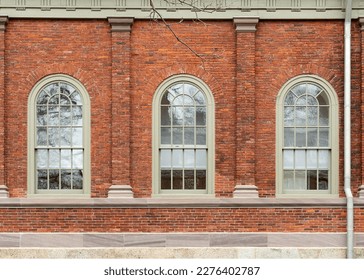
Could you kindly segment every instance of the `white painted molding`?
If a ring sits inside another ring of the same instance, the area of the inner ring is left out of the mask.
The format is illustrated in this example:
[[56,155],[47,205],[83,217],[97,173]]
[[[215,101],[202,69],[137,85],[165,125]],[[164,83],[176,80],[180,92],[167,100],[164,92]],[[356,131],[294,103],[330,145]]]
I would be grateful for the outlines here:
[[8,17],[6,16],[0,16],[0,31],[5,31],[6,29],[6,25],[8,21]]
[[130,32],[134,19],[132,18],[113,17],[112,17],[108,18],[109,23],[111,26],[111,31],[114,32]]
[[9,194],[7,186],[3,185],[0,185],[0,198],[9,198]]
[[256,186],[252,185],[236,185],[233,193],[233,197],[236,198],[259,198],[258,188]]
[[257,30],[256,27],[259,21],[259,18],[255,17],[256,18],[235,18],[233,19],[235,27],[236,27],[236,31],[239,33],[251,32],[255,32]]
[[133,194],[132,187],[128,185],[111,185],[108,192],[108,198],[133,198]]
[[358,191],[359,195],[359,198],[364,198],[364,185],[360,185],[362,186],[359,186],[359,193]]

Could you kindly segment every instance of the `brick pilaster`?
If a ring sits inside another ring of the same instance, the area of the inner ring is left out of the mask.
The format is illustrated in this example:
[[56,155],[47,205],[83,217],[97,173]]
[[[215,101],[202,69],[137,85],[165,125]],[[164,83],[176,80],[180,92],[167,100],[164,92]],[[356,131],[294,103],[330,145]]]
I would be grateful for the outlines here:
[[255,133],[255,66],[256,40],[256,26],[258,22],[258,18],[234,18],[234,22],[236,29],[236,45],[237,49],[236,56],[237,65],[236,76],[236,154],[236,185],[234,193],[234,197],[258,197],[257,187],[255,185],[255,144],[256,140]]
[[131,35],[131,29],[133,22],[133,18],[108,18],[111,27],[112,47],[112,137],[112,186],[110,187],[108,197],[133,197],[132,189],[130,185],[130,79]]
[[[364,70],[364,18],[359,18],[359,21],[361,29],[361,78],[360,76],[361,82],[361,127],[363,131],[364,125],[364,76],[363,78]],[[362,184],[359,188],[358,194],[360,198],[364,197],[364,166],[362,163],[361,168],[361,184]],[[363,152],[364,150],[364,137],[362,133],[361,139],[362,137],[361,146]],[[361,162],[364,162],[364,154],[362,151],[361,156]]]

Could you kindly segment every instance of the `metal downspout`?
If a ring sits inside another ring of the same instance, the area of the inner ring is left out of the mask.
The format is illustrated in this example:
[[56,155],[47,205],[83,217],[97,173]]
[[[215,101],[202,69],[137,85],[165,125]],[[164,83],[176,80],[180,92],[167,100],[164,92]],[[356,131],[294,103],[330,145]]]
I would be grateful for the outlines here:
[[352,5],[352,0],[347,0],[346,5],[345,21],[344,50],[345,51],[344,58],[344,66],[345,70],[344,75],[344,189],[347,200],[347,258],[353,258],[354,239],[354,235],[353,228],[354,230],[353,195],[351,189],[351,27]]

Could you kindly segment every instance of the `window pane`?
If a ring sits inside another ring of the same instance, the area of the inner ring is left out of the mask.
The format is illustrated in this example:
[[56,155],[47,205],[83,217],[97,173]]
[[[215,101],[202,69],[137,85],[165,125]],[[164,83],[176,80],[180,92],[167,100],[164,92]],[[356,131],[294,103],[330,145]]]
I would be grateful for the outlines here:
[[73,128],[72,141],[72,146],[75,147],[82,147],[83,145],[83,129],[81,128]]
[[172,120],[173,125],[183,125],[183,107],[172,107]]
[[167,91],[163,96],[161,102],[162,105],[170,105],[170,101],[172,97],[173,98]]
[[176,149],[172,151],[173,164],[173,168],[182,168],[183,166],[183,153],[182,149]]
[[61,141],[60,145],[64,147],[70,147],[72,143],[71,140],[71,136],[72,132],[71,128],[61,128],[60,131],[61,135],[60,139]]
[[48,116],[49,120],[48,121],[48,125],[58,126],[60,122],[59,121],[59,106],[49,106],[48,109]]
[[284,171],[283,187],[285,190],[294,189],[294,171]]
[[306,171],[295,171],[295,182],[294,189],[302,190],[306,190],[307,189],[306,182]]
[[306,84],[301,84],[299,85],[298,85],[291,89],[291,91],[297,95],[299,97],[301,95],[306,93]]
[[174,170],[173,173],[173,189],[183,189],[183,183],[182,170]]
[[59,189],[59,170],[49,170],[49,188],[52,189]]
[[61,107],[60,108],[60,125],[71,125],[72,121],[71,107],[69,106],[63,106]]
[[194,170],[185,170],[184,173],[184,188],[188,190],[193,190],[194,188]]
[[196,189],[201,190],[207,189],[206,188],[206,170],[197,170],[196,173]]
[[37,98],[37,104],[42,104],[46,105],[48,101],[49,96],[47,92],[43,90],[44,91],[41,91]]
[[296,102],[296,105],[306,105],[307,103],[307,97],[308,96],[304,95],[300,97],[299,97]]
[[316,128],[308,128],[307,142],[307,146],[310,147],[316,147],[318,146],[317,142],[318,138],[318,129]]
[[193,150],[185,150],[184,153],[184,166],[185,168],[194,169],[195,167],[195,151]]
[[295,125],[300,126],[305,126],[306,124],[306,107],[297,106],[296,108],[295,115]]
[[52,147],[59,147],[60,143],[60,132],[59,128],[49,128],[48,131],[48,145]]
[[75,169],[83,169],[83,150],[79,149],[77,149],[72,151],[73,158],[72,159],[72,168]]
[[329,103],[326,95],[323,91],[321,94],[317,96],[317,99],[320,105],[328,105]]
[[61,189],[71,189],[71,185],[72,179],[71,174],[72,174],[70,170],[61,170]]
[[48,151],[46,150],[37,150],[36,153],[36,166],[38,169],[47,168],[48,166]]
[[295,100],[296,98],[294,94],[290,91],[287,95],[285,99],[284,105],[295,105]]
[[207,151],[205,150],[196,150],[196,168],[201,169],[206,169],[207,167]]
[[328,147],[329,145],[329,129],[327,128],[320,128],[319,133],[319,146],[322,147]]
[[195,108],[193,107],[185,107],[184,110],[184,125],[187,126],[194,126],[195,120],[194,121],[195,115]]
[[317,150],[308,150],[306,156],[307,154],[307,168],[310,169],[317,169],[318,162],[317,161]]
[[83,189],[83,175],[82,170],[73,170],[72,176],[73,188],[74,189]]
[[194,96],[197,93],[198,89],[193,85],[186,83],[184,85],[184,93],[190,95],[190,96]]
[[315,170],[308,170],[307,173],[307,189],[310,190],[316,190],[317,188],[317,171]]
[[60,150],[56,149],[58,150],[49,150],[49,168],[60,168]]
[[69,149],[62,149],[61,152],[61,168],[71,168],[71,150]]
[[171,171],[169,170],[161,170],[161,188],[162,190],[171,189]]
[[196,125],[206,125],[206,107],[196,107]]
[[45,106],[37,106],[37,125],[47,125],[47,107]]
[[190,96],[186,95],[183,95],[183,103],[186,107],[187,104],[187,106],[194,105],[194,101],[193,100]]
[[196,136],[196,144],[199,145],[206,145],[206,129],[204,128],[197,128],[196,131],[197,135]]
[[195,94],[194,98],[196,102],[196,105],[205,105],[206,103],[204,94],[200,91],[196,94]]
[[42,190],[47,189],[47,184],[48,180],[47,175],[47,170],[37,170],[37,189]]
[[81,96],[78,92],[74,92],[70,97],[72,102],[72,104],[78,105],[82,105],[82,101]]
[[295,169],[306,169],[306,158],[305,151],[301,150],[296,150],[295,153]]
[[72,123],[73,125],[82,126],[83,122],[82,124],[83,119],[82,108],[81,106],[73,106],[72,109]]
[[181,128],[173,128],[173,144],[176,145],[182,144],[183,136],[182,131],[184,130]]
[[318,107],[308,107],[307,110],[307,115],[308,119],[307,120],[307,124],[310,126],[317,126],[318,122]]
[[59,94],[54,94],[56,95],[51,96],[51,98],[50,98],[48,103],[54,105],[59,105]]
[[[317,106],[318,104],[317,99],[314,97],[310,95],[307,95],[307,105],[312,106]],[[314,107],[312,108],[316,108],[318,107]]]
[[195,140],[194,137],[194,128],[185,128],[184,131],[184,144],[187,145],[194,145]]
[[330,155],[328,150],[319,150],[319,168],[322,169],[329,169]]
[[307,92],[313,95],[313,96],[317,96],[321,91],[321,90],[322,89],[317,86],[313,84],[307,84]]
[[320,170],[319,173],[319,190],[328,190],[328,171],[326,170]]
[[306,128],[296,128],[296,147],[305,147],[306,145]]
[[161,144],[171,144],[171,130],[170,128],[162,127],[161,130]]
[[171,151],[172,150],[161,150],[161,162],[160,164],[162,169],[169,169],[172,165],[171,158],[172,160]]
[[171,124],[171,120],[170,118],[171,114],[170,113],[171,107],[167,106],[161,106],[161,125],[169,125]]
[[47,129],[45,128],[37,128],[37,146],[47,146]]
[[287,126],[293,126],[294,124],[294,107],[286,106],[284,108],[284,125]]
[[320,107],[320,111],[319,122],[320,126],[328,126],[329,124],[329,107],[321,107],[323,106]]
[[284,160],[283,161],[284,169],[294,169],[294,155],[293,150],[284,150],[283,152],[283,156]]
[[287,147],[293,147],[295,143],[294,142],[294,128],[284,128],[284,146]]

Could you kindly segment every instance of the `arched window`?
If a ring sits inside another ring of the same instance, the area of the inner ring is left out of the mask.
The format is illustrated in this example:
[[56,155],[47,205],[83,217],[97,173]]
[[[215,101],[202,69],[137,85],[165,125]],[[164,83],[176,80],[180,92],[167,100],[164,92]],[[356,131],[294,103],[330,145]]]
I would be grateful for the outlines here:
[[89,193],[90,185],[89,156],[89,130],[90,114],[89,97],[84,87],[76,80],[70,77],[62,75],[57,75],[44,78],[33,88],[29,99],[28,116],[29,122],[28,126],[29,130],[28,169],[28,176],[29,194],[44,195],[70,194],[71,195],[84,195]]
[[211,194],[213,191],[213,174],[214,164],[213,159],[214,155],[213,142],[214,106],[211,92],[205,84],[197,78],[187,75],[178,75],[169,79],[159,86],[155,95],[153,103],[153,121],[154,125],[153,130],[153,182],[155,194]]
[[332,87],[325,81],[315,76],[301,76],[290,81],[283,87],[278,97],[277,112],[277,133],[278,137],[277,146],[277,186],[278,194],[289,195],[307,195],[305,196],[330,195],[337,194],[338,174],[338,124],[337,99],[336,94]]

